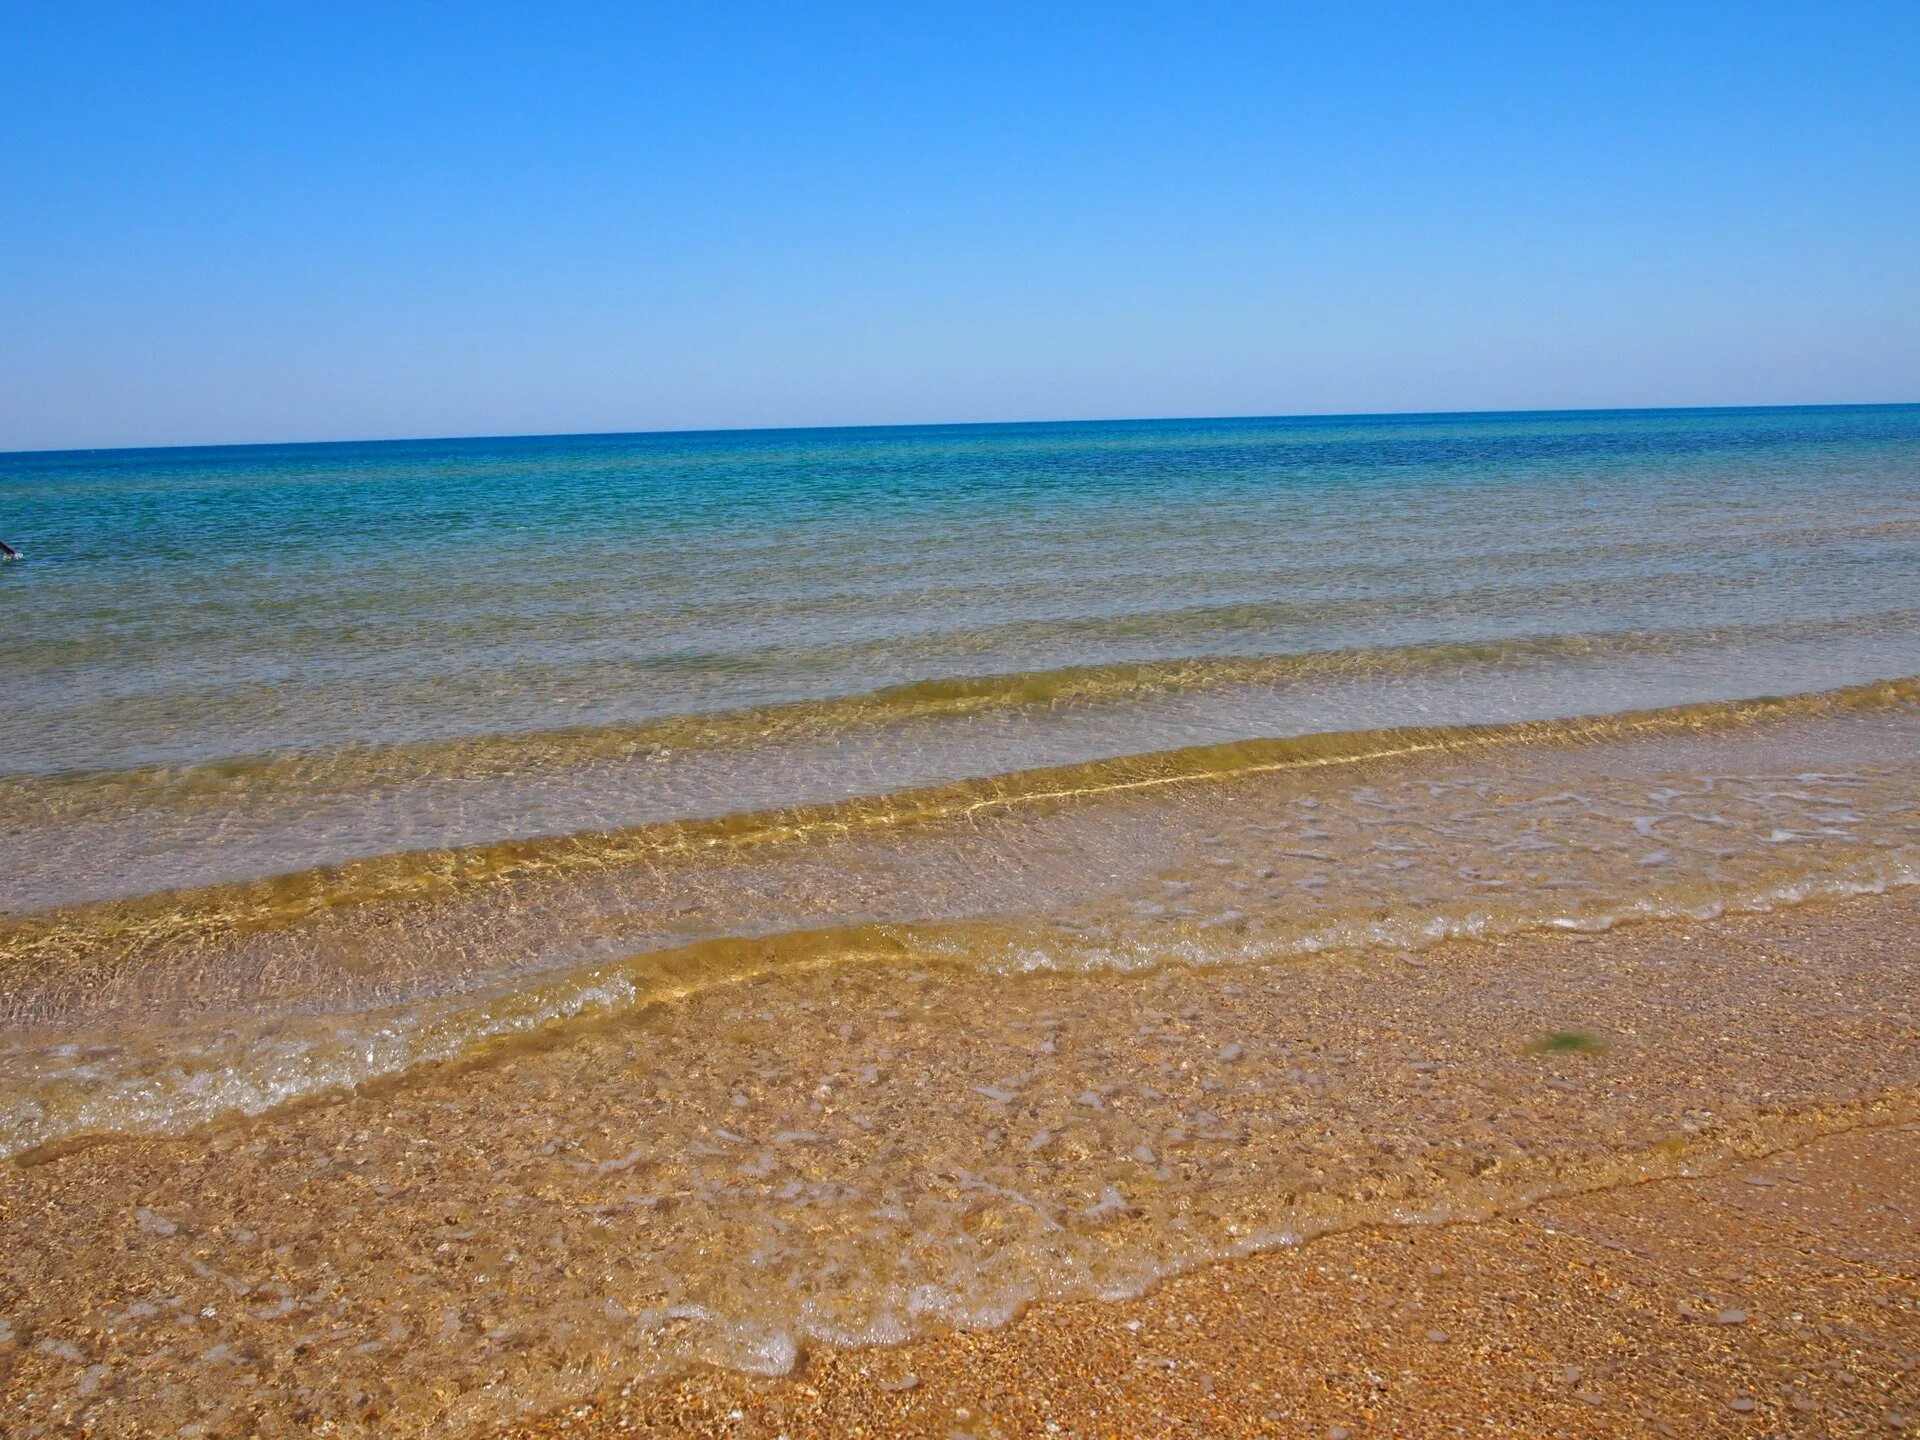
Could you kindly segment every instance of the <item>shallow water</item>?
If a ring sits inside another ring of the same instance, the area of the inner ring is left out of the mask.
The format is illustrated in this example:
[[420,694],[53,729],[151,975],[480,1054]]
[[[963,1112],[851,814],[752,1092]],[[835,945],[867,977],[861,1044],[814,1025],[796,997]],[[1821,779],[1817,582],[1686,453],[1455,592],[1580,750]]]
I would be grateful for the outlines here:
[[[0,570],[10,677],[0,791],[0,1385],[28,1434],[70,1423],[242,1433],[465,1433],[515,1411],[704,1360],[776,1370],[811,1340],[888,1340],[940,1323],[991,1323],[1036,1296],[1128,1293],[1175,1269],[1348,1224],[1460,1217],[1912,1111],[1920,1090],[1909,965],[1883,945],[1793,957],[1738,918],[1920,881],[1920,539],[1920,407],[1850,409],[990,427],[0,457],[0,504],[29,562]],[[1571,1026],[1605,1049],[1535,1053],[1532,1041]]]

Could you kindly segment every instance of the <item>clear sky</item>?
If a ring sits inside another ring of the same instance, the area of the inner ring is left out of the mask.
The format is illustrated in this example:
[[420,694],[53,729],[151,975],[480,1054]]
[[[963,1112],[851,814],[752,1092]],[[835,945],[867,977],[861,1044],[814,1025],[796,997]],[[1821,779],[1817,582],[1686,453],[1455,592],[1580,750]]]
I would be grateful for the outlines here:
[[1920,400],[1920,4],[1135,4],[613,5],[0,3],[0,448],[916,421],[1635,405]]

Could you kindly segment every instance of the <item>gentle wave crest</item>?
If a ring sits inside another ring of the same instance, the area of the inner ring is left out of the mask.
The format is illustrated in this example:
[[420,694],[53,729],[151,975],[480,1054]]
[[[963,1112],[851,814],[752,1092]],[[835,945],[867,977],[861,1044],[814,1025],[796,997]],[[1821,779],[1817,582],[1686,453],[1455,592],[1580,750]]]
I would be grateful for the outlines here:
[[[1321,736],[1147,755],[795,811],[461,852],[399,855],[352,867],[24,918],[0,927],[0,992],[17,1032],[4,1059],[11,1098],[0,1126],[0,1153],[21,1153],[90,1133],[171,1133],[517,1043],[537,1042],[747,977],[841,964],[953,964],[1004,974],[1267,962],[1556,929],[1598,932],[1643,919],[1701,919],[1915,884],[1920,770],[1897,761],[1827,773],[1754,768],[1782,729],[1910,724],[1920,686],[1905,680],[1826,694],[1513,726]],[[173,1022],[142,1024],[156,1008]]]

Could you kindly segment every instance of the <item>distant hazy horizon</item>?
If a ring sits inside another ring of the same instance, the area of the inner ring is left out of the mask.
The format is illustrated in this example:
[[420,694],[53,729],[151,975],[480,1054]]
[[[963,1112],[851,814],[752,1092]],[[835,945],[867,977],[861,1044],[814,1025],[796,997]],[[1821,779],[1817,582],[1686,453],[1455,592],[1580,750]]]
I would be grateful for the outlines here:
[[1028,417],[1008,419],[907,421],[872,423],[717,426],[583,431],[539,431],[491,434],[408,434],[201,442],[188,441],[146,445],[86,445],[0,451],[0,457],[52,456],[155,451],[454,444],[692,437],[706,436],[748,438],[761,434],[1005,428],[1150,425],[1171,423],[1212,424],[1324,421],[1330,423],[1369,421],[1405,422],[1432,419],[1493,419],[1505,417],[1608,416],[1914,408],[1920,400],[1899,399],[1867,401],[1823,401],[1756,404],[1520,407],[1403,411],[1358,411],[1223,415],[1149,415]]

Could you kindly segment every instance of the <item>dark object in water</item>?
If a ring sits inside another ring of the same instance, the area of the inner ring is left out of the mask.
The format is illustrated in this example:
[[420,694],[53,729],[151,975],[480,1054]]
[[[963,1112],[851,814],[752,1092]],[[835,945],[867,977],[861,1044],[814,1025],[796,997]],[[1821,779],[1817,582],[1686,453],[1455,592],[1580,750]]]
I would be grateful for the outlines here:
[[19,552],[4,542],[0,540],[0,557],[10,561],[22,558]]

